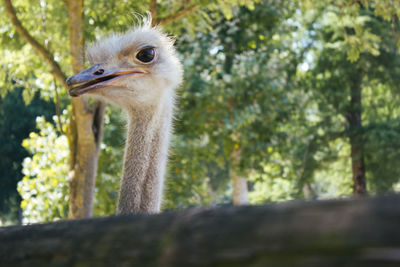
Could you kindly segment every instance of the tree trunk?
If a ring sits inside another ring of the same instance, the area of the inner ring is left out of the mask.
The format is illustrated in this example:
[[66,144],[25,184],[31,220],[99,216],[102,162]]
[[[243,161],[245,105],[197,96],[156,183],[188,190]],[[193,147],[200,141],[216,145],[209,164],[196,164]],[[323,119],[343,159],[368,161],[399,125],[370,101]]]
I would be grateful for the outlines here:
[[[105,106],[103,103],[96,103],[91,111],[87,99],[82,97],[72,99],[72,113],[70,119],[69,129],[67,134],[70,152],[70,198],[69,217],[74,218],[83,218],[92,216],[94,184],[97,168],[97,162],[100,144],[102,139],[103,121]],[[83,0],[65,0],[69,16],[68,24],[69,28],[70,46],[73,71],[77,73],[84,69],[84,49],[83,26]],[[51,68],[52,75],[68,90],[66,82],[66,76],[50,51],[30,34],[22,25],[10,0],[3,0],[6,12],[18,33],[44,60]]]
[[157,4],[157,0],[150,0],[149,9],[150,15],[151,13],[152,21],[152,26],[156,26],[157,22],[158,13]]
[[247,180],[244,178],[239,176],[238,171],[237,173],[236,168],[239,166],[241,157],[241,153],[240,149],[235,149],[232,153],[231,155],[232,159],[232,165],[233,165],[230,169],[230,174],[232,182],[233,192],[233,197],[232,195],[233,203],[235,206],[244,205],[248,205],[248,189]]
[[358,140],[354,137],[350,137],[351,151],[352,166],[353,180],[353,191],[354,195],[358,195],[359,196],[367,194],[366,184],[365,167],[363,152]]
[[362,127],[362,86],[363,70],[359,70],[358,75],[355,75],[353,82],[350,89],[351,91],[350,110],[347,119],[349,124],[350,136],[349,136],[351,148],[352,171],[353,175],[353,191],[354,195],[359,196],[367,194],[366,183],[365,167],[363,149],[363,142],[361,133]]
[[345,200],[295,202],[262,206],[232,207],[223,207],[215,209],[192,209],[176,212],[167,212],[156,215],[115,216],[106,218],[67,221],[45,224],[25,226],[16,226],[0,228],[0,265],[5,267],[12,266],[168,266],[253,266],[296,267],[322,266],[327,267],[346,266],[357,267],[388,266],[400,266],[400,232],[398,228],[400,221],[400,195],[391,195],[382,197]]
[[[87,98],[85,96],[77,98],[72,98],[72,112],[70,120],[69,129],[67,134],[69,143],[70,153],[70,187],[69,218],[84,218],[91,217],[93,212],[93,205],[95,178],[97,171],[97,164],[103,129],[103,119],[105,107],[105,103],[96,102],[91,109]],[[68,0],[67,4],[69,19],[70,48],[73,72],[78,73],[84,69],[84,61],[83,12],[83,0]]]
[[247,179],[240,177],[236,174],[236,173],[232,175],[233,191],[233,203],[235,206],[244,205],[248,205],[248,190]]

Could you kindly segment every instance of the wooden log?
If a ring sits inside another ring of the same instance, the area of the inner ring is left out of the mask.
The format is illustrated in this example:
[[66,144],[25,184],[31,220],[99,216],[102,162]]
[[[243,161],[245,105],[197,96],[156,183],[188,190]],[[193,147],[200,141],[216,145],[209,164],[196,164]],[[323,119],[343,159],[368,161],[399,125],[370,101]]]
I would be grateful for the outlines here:
[[294,202],[261,206],[223,207],[212,209],[191,209],[175,212],[166,212],[155,215],[116,216],[103,218],[63,221],[52,223],[23,226],[0,227],[0,266],[175,266],[285,266],[289,267],[305,266],[355,266],[359,267],[378,266],[400,266],[400,195],[391,195],[371,198],[306,202]]

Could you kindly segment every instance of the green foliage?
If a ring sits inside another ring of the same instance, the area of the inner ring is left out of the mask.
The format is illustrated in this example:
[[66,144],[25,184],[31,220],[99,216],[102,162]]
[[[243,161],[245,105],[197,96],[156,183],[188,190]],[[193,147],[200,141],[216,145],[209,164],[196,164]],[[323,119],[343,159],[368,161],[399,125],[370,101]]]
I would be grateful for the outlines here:
[[[0,5],[0,24],[3,25],[0,30],[0,43],[3,48],[0,53],[0,96],[4,96],[9,91],[18,86],[25,88],[24,97],[28,102],[39,88],[43,97],[53,97],[53,78],[47,64],[18,34],[10,22],[3,5]],[[73,74],[70,62],[68,31],[68,13],[63,1],[49,0],[38,1],[14,0],[12,2],[23,25],[36,40],[52,53],[66,75]],[[116,0],[104,1],[91,0],[85,2],[85,17],[84,38],[89,43],[95,41],[98,37],[113,32],[119,32],[124,31],[136,24],[141,22],[139,14],[146,14],[149,7],[149,0],[120,2]],[[231,0],[227,1],[209,0],[190,1],[190,5],[199,6],[192,14],[168,26],[169,32],[173,33],[184,27],[192,31],[199,27],[204,30],[209,28],[209,15],[222,9],[227,17],[231,13],[229,9],[236,5],[243,5],[252,7],[255,1],[251,0]],[[158,18],[165,18],[183,8],[188,8],[187,4],[181,1],[176,0],[172,1],[158,1]],[[65,96],[66,91],[62,90],[60,95]]]
[[[39,133],[31,132],[28,138],[23,141],[23,147],[27,149],[34,156],[25,158],[23,165],[23,172],[25,176],[18,186],[18,190],[22,198],[23,219],[24,223],[29,223],[49,221],[68,218],[68,170],[69,172],[68,157],[69,153],[67,140],[64,135],[60,135],[54,125],[45,121],[43,117],[38,117],[36,120]],[[96,181],[94,212],[94,216],[104,216],[114,213],[118,195],[117,191],[119,186],[119,178],[122,166],[122,160],[124,133],[124,123],[122,118],[115,109],[110,108],[105,117],[105,125],[104,142],[102,145],[99,160],[99,171]],[[61,118],[64,126],[67,126],[66,111]]]
[[17,88],[13,91],[8,92],[4,98],[0,98],[0,189],[0,220],[3,221],[17,222],[18,218],[20,198],[16,189],[18,181],[22,179],[21,166],[22,160],[30,154],[21,146],[22,140],[28,137],[29,133],[35,129],[35,118],[39,115],[45,115],[48,119],[54,112],[54,105],[41,99],[38,94],[35,95],[29,105],[25,105],[22,95],[23,88]]
[[[391,24],[375,17],[369,9],[359,9],[359,15],[352,20],[361,22],[363,31],[371,37],[357,43],[357,50],[354,55],[349,54],[349,46],[347,38],[361,38],[356,29],[358,24],[348,24],[341,28],[334,24],[326,17],[333,16],[331,12],[321,14],[312,27],[313,36],[309,36],[320,44],[310,51],[310,56],[314,59],[310,70],[304,73],[302,81],[306,93],[310,95],[310,104],[306,107],[313,114],[314,122],[307,120],[306,122],[314,133],[312,149],[313,153],[308,153],[307,157],[313,157],[313,161],[318,163],[309,166],[311,170],[309,175],[302,177],[300,183],[305,184],[310,183],[314,190],[313,194],[321,197],[349,195],[351,190],[349,151],[348,143],[351,136],[358,136],[361,141],[360,145],[366,162],[368,187],[371,193],[378,192],[391,191],[400,178],[396,162],[398,157],[396,141],[398,137],[395,130],[398,124],[398,97],[399,59],[396,47],[396,40],[393,35]],[[361,81],[360,87],[362,91],[362,127],[355,133],[349,119],[355,108],[355,104],[351,102],[351,89],[357,81]],[[347,174],[348,180],[342,180]],[[329,181],[323,177],[331,177]],[[326,181],[321,185],[322,178]],[[343,153],[343,149],[348,152]]]
[[250,193],[249,197],[251,201],[249,202],[252,204],[261,204],[267,201],[274,202],[279,202],[284,201],[293,200],[292,195],[294,190],[293,185],[289,180],[283,178],[271,179],[266,175],[261,175],[262,182],[255,183],[254,187],[254,191]]
[[[399,28],[395,26],[400,14],[399,12],[400,0],[391,1],[369,0],[356,1],[346,0],[335,1],[331,0],[316,1],[310,0],[298,0],[303,11],[307,13],[317,13],[322,12],[325,24],[338,29],[341,28],[341,33],[335,31],[344,37],[339,36],[338,44],[342,43],[341,48],[347,52],[348,59],[352,62],[356,61],[361,53],[366,52],[376,56],[379,52],[379,48],[380,36],[370,32],[370,28],[364,24],[371,18],[361,14],[366,10],[372,11],[376,17],[384,18],[384,20],[392,22],[392,30],[397,36]],[[400,41],[397,46],[400,47]]]
[[[399,189],[400,169],[397,163],[400,154],[400,98],[400,58],[398,54],[399,1],[302,0],[294,1],[210,1],[198,0],[190,2],[201,7],[192,14],[167,26],[168,31],[178,36],[176,44],[185,68],[185,82],[181,89],[165,195],[164,209],[174,209],[197,205],[206,206],[231,203],[230,178],[234,172],[249,179],[251,204],[304,198],[309,199],[346,197],[352,194],[352,175],[349,136],[359,136],[366,165],[368,189],[372,194]],[[48,221],[67,216],[68,152],[65,138],[59,134],[52,124],[38,119],[39,134],[33,133],[23,144],[34,155],[24,161],[25,178],[19,185],[26,222]],[[32,84],[25,90],[24,97],[28,102],[36,89],[43,88],[43,97],[52,97],[55,85],[46,65],[18,36],[9,24],[4,23],[0,33],[0,41],[4,49],[0,53],[0,92],[2,96],[17,85]],[[95,216],[102,216],[114,213],[122,162],[124,139],[124,121],[118,109],[108,109],[106,117],[105,132],[99,160],[99,173],[96,181]],[[22,22],[36,38],[53,52],[66,73],[70,73],[66,19],[66,11],[60,1],[48,0],[35,4],[20,0],[14,2]],[[85,39],[90,42],[110,31],[123,31],[135,23],[135,15],[129,15],[132,10],[143,14],[148,7],[148,1],[91,1],[85,1]],[[355,132],[352,128],[347,117],[354,109],[351,99],[351,87],[358,79],[362,88],[362,127]],[[158,18],[165,18],[181,8],[182,1],[158,1]],[[62,108],[67,107],[65,92],[61,92]],[[0,21],[6,21],[6,16],[0,16]]]
[[22,144],[33,156],[25,158],[23,164],[23,172],[25,176],[18,184],[18,190],[22,198],[21,207],[23,211],[23,223],[45,222],[59,219],[66,218],[68,210],[68,152],[68,142],[66,136],[57,134],[54,127],[51,123],[45,121],[43,117],[36,118],[37,128],[41,131],[38,133],[33,132],[29,134],[29,139],[25,139]]
[[118,191],[121,174],[123,158],[123,151],[125,136],[125,124],[121,111],[113,107],[109,107],[106,113],[104,123],[105,125],[103,142],[101,148],[98,164],[98,174],[96,178],[95,200],[94,207],[94,216],[104,216],[112,214],[115,212],[116,205],[118,197]]
[[205,34],[198,34],[194,37],[183,32],[177,42],[177,46],[183,55],[186,74],[184,88],[181,94],[179,112],[176,124],[176,137],[173,148],[166,204],[168,208],[194,204],[192,200],[197,200],[197,204],[208,205],[217,202],[232,201],[226,195],[231,172],[237,172],[247,176],[253,170],[263,170],[261,163],[269,158],[266,150],[273,142],[276,128],[287,120],[293,106],[291,97],[288,93],[288,86],[285,65],[293,60],[293,56],[285,53],[282,43],[271,38],[277,31],[276,27],[281,30],[288,25],[278,26],[283,15],[279,10],[279,5],[264,5],[256,6],[254,11],[244,8],[234,10],[235,18],[230,20],[214,18],[213,30]]
[[[24,99],[28,104],[35,92],[40,89],[42,97],[48,99],[53,97],[56,86],[48,65],[43,60],[17,33],[6,14],[4,6],[0,5],[0,22],[2,26],[0,30],[0,42],[3,48],[0,53],[0,95],[5,96],[7,92],[12,91],[17,85],[26,88],[23,93]],[[14,0],[12,2],[23,25],[31,35],[51,53],[59,64],[66,75],[72,74],[69,51],[68,28],[67,24],[68,20],[67,10],[63,1],[46,0],[38,1]],[[149,1],[112,1],[85,1],[85,17],[84,37],[87,42],[92,42],[98,37],[110,32],[123,31],[135,24],[140,22],[140,14],[145,14],[149,6]],[[192,1],[158,1],[157,7],[158,19],[164,19],[178,11],[191,6],[195,6],[195,11],[189,16],[182,18],[167,27],[170,33],[178,32],[183,27],[192,33],[198,29],[205,31],[210,27],[212,13],[229,17],[233,13],[229,10],[236,5],[244,5],[251,9],[256,1],[248,0],[211,1],[199,0]],[[103,145],[103,151],[100,158],[100,166],[98,184],[96,191],[97,201],[94,214],[101,215],[108,214],[113,211],[116,195],[116,186],[119,174],[118,164],[109,164],[114,160],[121,157],[122,153],[120,147],[114,150],[113,146]],[[65,108],[70,103],[65,90],[60,90],[61,109]],[[110,137],[106,142],[115,143],[114,137]],[[102,197],[106,198],[107,202],[101,201]]]

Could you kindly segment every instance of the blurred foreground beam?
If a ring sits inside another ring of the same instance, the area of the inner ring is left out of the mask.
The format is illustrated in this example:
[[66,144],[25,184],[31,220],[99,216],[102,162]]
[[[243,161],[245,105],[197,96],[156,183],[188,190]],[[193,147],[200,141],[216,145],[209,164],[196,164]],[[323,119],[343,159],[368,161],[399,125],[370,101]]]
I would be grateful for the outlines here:
[[0,228],[0,266],[242,266],[305,266],[400,266],[400,195],[391,195],[382,197],[360,199],[308,202],[295,202],[273,205],[241,207],[224,207],[205,210],[193,209],[177,212],[167,212],[156,215],[142,215],[66,221],[46,224]]

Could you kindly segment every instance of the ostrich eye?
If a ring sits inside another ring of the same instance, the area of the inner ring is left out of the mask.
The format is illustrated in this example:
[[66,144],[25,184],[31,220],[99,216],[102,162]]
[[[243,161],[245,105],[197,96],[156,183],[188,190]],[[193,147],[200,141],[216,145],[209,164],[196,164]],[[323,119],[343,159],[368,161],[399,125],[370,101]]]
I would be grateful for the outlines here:
[[144,63],[148,63],[152,61],[154,59],[155,55],[155,49],[153,47],[149,47],[141,50],[136,54],[136,58],[140,61]]

